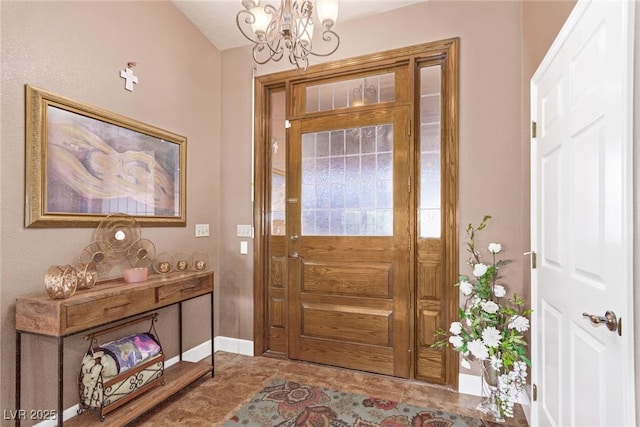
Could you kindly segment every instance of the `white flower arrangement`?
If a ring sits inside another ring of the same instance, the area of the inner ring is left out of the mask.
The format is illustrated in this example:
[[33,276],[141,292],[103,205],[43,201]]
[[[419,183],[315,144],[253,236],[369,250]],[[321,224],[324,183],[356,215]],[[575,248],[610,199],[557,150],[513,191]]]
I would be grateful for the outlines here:
[[531,367],[531,362],[526,356],[526,341],[523,334],[529,329],[529,316],[532,310],[524,309],[525,301],[515,294],[507,301],[502,300],[508,295],[505,286],[495,283],[500,279],[499,270],[511,261],[497,260],[497,256],[502,250],[502,245],[498,243],[490,243],[487,250],[492,257],[492,264],[480,263],[480,254],[475,244],[476,232],[484,229],[491,216],[485,215],[477,228],[469,223],[467,230],[468,237],[467,250],[471,255],[468,261],[476,283],[466,275],[460,275],[456,285],[467,299],[463,308],[458,309],[460,321],[453,322],[448,331],[440,330],[435,334],[438,339],[431,347],[438,348],[451,346],[462,354],[462,366],[470,369],[470,361],[477,360],[489,362],[492,368],[499,372],[496,401],[500,415],[504,417],[513,417],[513,407],[526,385],[527,367]]

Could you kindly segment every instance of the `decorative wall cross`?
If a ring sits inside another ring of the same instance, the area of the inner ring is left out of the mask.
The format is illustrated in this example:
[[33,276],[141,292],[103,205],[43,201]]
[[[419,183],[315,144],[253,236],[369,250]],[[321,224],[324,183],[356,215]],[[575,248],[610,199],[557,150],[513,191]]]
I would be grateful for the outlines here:
[[120,70],[120,77],[125,79],[125,89],[133,92],[133,84],[138,82],[138,77],[134,76],[133,71],[131,68],[137,64],[133,62],[128,62],[125,70]]

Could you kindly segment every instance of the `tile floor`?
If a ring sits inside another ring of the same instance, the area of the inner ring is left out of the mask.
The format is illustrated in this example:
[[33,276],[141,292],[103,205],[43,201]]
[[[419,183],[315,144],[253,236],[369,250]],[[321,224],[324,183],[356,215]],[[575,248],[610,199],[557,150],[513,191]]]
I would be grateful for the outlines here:
[[[273,378],[285,379],[361,394],[367,394],[420,406],[425,406],[482,418],[483,414],[475,410],[479,397],[455,393],[414,381],[397,379],[390,377],[302,362],[282,360],[264,357],[253,357],[223,352],[215,352],[215,377],[205,376],[177,394],[131,424],[132,427],[194,426],[215,426],[220,425],[234,414],[247,401],[256,394]],[[527,422],[521,407],[517,405],[513,419],[507,419],[509,426],[528,426]]]

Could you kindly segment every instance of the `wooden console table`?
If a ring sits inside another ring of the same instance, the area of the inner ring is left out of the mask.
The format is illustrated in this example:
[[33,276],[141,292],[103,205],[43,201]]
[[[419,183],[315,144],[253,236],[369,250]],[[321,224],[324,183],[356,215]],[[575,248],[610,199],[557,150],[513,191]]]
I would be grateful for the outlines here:
[[[163,400],[210,372],[214,377],[214,350],[213,346],[214,322],[214,283],[213,272],[188,272],[163,275],[151,275],[146,282],[125,283],[121,278],[100,283],[88,290],[81,290],[68,299],[52,299],[45,293],[37,293],[18,298],[16,302],[16,409],[21,410],[21,334],[26,333],[57,338],[58,368],[58,386],[57,425],[63,425],[64,338],[99,327],[117,323],[160,308],[178,304],[179,310],[179,362],[165,370],[165,384],[140,396],[112,413],[101,423],[91,411],[84,415],[94,415],[97,425],[105,426],[113,422],[123,425],[141,415]],[[182,302],[207,294],[211,297],[211,364],[200,362],[196,363],[183,361]],[[16,417],[15,424],[20,426],[20,417]]]

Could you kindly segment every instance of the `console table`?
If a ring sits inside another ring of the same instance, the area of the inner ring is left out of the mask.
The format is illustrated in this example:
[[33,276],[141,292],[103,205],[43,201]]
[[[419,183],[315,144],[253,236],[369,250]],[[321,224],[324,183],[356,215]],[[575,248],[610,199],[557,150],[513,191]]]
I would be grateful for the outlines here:
[[[163,400],[210,372],[214,376],[214,351],[213,344],[214,322],[214,285],[213,272],[181,272],[162,275],[151,275],[146,282],[126,283],[121,279],[100,282],[91,289],[79,291],[68,299],[51,299],[45,292],[27,295],[16,299],[16,409],[21,410],[21,334],[26,333],[57,338],[58,383],[57,421],[59,426],[63,425],[64,348],[64,338],[102,326],[114,324],[154,310],[176,304],[179,308],[179,362],[165,370],[165,385],[156,388],[138,397],[112,413],[102,422],[98,421],[97,416],[89,411],[82,416],[94,415],[97,425],[104,426],[113,423],[123,425],[141,415]],[[209,294],[211,299],[211,364],[200,362],[195,363],[183,361],[182,302]],[[15,419],[16,426],[20,426],[20,416]]]

